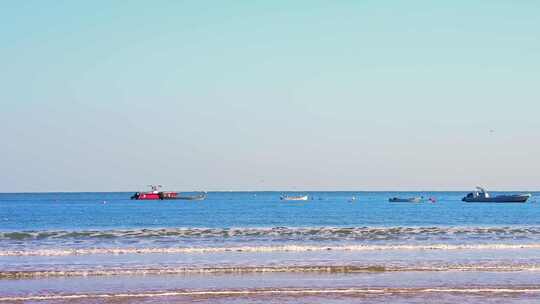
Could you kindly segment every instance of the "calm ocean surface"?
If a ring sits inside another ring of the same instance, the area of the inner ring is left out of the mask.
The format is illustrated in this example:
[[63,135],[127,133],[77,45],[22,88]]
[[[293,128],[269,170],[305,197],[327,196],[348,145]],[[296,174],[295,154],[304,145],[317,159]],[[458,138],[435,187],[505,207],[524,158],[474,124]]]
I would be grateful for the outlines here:
[[[262,302],[327,302],[346,303],[355,300],[371,303],[422,303],[436,299],[440,302],[489,303],[537,303],[540,299],[540,204],[538,192],[525,204],[472,204],[460,202],[466,192],[305,192],[311,199],[305,202],[279,201],[280,192],[209,192],[206,201],[131,201],[129,193],[76,193],[0,194],[0,302],[33,301],[64,302],[108,301],[107,294],[117,302],[180,302],[201,301],[227,303]],[[437,203],[389,203],[387,198],[420,196],[437,198]]]

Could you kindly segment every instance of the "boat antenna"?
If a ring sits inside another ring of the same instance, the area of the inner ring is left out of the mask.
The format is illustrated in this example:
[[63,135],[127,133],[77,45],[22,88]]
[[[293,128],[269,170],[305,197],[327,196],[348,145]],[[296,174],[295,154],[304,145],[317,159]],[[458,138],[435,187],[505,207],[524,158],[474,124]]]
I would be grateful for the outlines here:
[[158,191],[158,189],[162,187],[162,185],[148,185],[151,189],[153,191]]
[[477,189],[481,192],[485,193],[486,191],[483,187],[477,186],[476,185],[476,189]]

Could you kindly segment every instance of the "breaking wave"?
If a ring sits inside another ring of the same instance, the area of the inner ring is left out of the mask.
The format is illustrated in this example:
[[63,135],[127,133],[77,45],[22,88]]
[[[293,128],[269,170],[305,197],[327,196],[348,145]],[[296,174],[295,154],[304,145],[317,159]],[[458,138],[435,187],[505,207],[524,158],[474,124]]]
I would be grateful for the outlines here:
[[171,238],[254,238],[286,238],[314,240],[389,240],[410,239],[428,237],[453,238],[465,236],[473,238],[507,239],[518,238],[540,237],[540,227],[316,227],[300,228],[274,227],[272,228],[173,228],[151,229],[101,230],[67,231],[63,230],[55,231],[22,231],[0,232],[0,241],[11,240],[23,241],[28,240],[82,239],[108,239]]
[[377,251],[400,250],[500,250],[523,249],[540,249],[540,243],[533,244],[448,244],[404,245],[348,245],[334,246],[312,245],[293,245],[271,246],[242,246],[220,247],[196,247],[154,248],[73,248],[22,250],[0,250],[0,256],[64,256],[77,255],[110,254],[116,255],[125,254],[194,254],[235,252],[242,253],[288,252],[330,251]]
[[220,267],[166,267],[117,268],[81,269],[55,270],[26,270],[0,271],[0,279],[22,279],[31,278],[54,277],[97,276],[140,275],[174,275],[197,274],[239,274],[262,273],[372,273],[395,272],[439,272],[450,271],[505,272],[528,271],[540,271],[540,265],[534,264],[497,264],[493,265],[487,264],[436,264],[432,265],[412,265],[408,266],[390,265],[302,265],[276,266],[242,266]]
[[520,287],[507,286],[509,287],[456,287],[404,288],[379,288],[375,287],[367,288],[284,288],[262,289],[232,289],[210,290],[174,290],[147,292],[133,292],[98,294],[60,294],[38,295],[7,297],[0,297],[0,301],[40,301],[63,300],[94,299],[142,298],[194,296],[216,297],[225,296],[271,296],[280,295],[284,296],[331,295],[395,295],[404,294],[408,295],[423,294],[492,294],[536,294],[540,293],[540,289],[538,286]]

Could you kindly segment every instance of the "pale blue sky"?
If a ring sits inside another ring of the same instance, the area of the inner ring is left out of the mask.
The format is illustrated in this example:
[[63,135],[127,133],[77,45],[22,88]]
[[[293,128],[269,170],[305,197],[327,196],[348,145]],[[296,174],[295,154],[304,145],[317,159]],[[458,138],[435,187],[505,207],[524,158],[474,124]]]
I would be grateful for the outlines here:
[[493,189],[540,189],[540,121],[540,1],[48,1],[0,1],[0,91],[2,151],[0,161],[0,191],[90,191],[135,190],[149,183],[161,183],[174,190],[358,189],[467,189],[479,183]]

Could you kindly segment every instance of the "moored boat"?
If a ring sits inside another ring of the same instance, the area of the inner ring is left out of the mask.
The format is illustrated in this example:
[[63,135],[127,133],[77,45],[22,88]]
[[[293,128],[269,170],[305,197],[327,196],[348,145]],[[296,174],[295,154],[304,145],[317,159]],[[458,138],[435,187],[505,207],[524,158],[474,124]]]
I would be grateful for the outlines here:
[[171,197],[175,196],[175,193],[167,192],[164,196],[164,192],[157,190],[163,186],[161,185],[148,185],[151,189],[151,191],[145,192],[137,192],[131,196],[132,201],[133,200],[160,200],[164,198],[162,197]]
[[389,199],[389,202],[406,202],[415,203],[419,203],[422,201],[422,197],[418,197],[404,198],[394,197]]
[[167,191],[168,192],[162,191],[157,190],[163,186],[159,185],[149,185],[152,191],[146,192],[137,192],[131,196],[131,200],[202,200],[206,199],[206,193],[204,193],[192,196],[183,196],[178,193],[179,192]]
[[463,202],[474,203],[525,203],[531,196],[531,194],[517,194],[503,195],[491,196],[484,188],[480,187],[476,187],[476,190],[466,195],[462,200]]
[[279,197],[281,198],[280,199],[284,201],[307,201],[308,199],[308,195],[299,196],[295,196],[283,195]]

